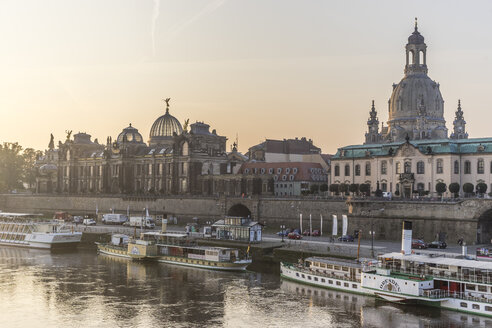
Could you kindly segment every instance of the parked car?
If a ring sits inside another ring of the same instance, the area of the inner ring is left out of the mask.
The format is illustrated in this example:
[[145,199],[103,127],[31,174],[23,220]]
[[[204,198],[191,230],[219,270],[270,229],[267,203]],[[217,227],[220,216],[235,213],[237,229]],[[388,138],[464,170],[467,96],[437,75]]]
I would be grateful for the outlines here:
[[429,249],[430,248],[446,249],[447,245],[444,241],[434,241],[428,244]]
[[354,241],[354,237],[350,235],[345,235],[340,237],[339,236],[338,241],[345,242],[352,242]]
[[318,230],[313,230],[312,232],[312,236],[316,237],[320,236],[320,231]]
[[83,222],[83,217],[81,216],[74,216],[73,219],[73,223],[75,223],[79,224]]
[[423,249],[424,249],[428,248],[428,246],[423,240],[417,239],[413,239],[412,242],[412,248]]
[[289,233],[287,237],[289,238],[287,239],[292,239],[297,240],[302,239],[302,235],[299,234],[295,232],[290,232],[292,233]]
[[383,198],[391,200],[392,198],[392,193],[390,192],[383,192],[382,195]]
[[83,220],[83,224],[87,226],[88,225],[96,225],[96,221],[93,219],[92,219],[88,218],[90,219],[85,219]]
[[290,230],[288,229],[287,229],[277,232],[277,235],[283,237],[281,236],[287,237],[290,232]]

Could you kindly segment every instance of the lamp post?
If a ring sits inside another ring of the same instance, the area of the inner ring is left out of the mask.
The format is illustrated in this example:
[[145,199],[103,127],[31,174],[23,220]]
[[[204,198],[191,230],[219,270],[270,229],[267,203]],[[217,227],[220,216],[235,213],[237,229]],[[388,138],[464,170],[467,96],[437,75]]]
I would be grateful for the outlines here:
[[282,236],[281,242],[284,242],[284,238],[285,230],[286,229],[285,225],[280,225],[281,233],[281,238]]

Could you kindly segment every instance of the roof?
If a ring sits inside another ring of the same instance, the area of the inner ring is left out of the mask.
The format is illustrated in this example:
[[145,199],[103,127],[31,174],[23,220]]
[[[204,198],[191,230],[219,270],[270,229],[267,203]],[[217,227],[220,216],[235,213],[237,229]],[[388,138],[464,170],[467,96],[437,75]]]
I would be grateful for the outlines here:
[[328,258],[320,257],[309,257],[304,260],[309,261],[319,262],[327,264],[334,265],[346,266],[354,268],[361,268],[362,264],[354,261],[349,260],[337,259]]
[[[410,144],[424,154],[465,154],[488,153],[492,153],[492,138],[474,138],[472,139],[445,139],[423,140],[417,140],[409,141]],[[407,142],[403,141],[401,142],[386,143],[378,144],[356,145],[352,145],[339,148],[337,152],[331,159],[375,157],[392,156],[400,147]]]
[[245,224],[239,225],[237,225],[225,224],[225,220],[223,219],[217,221],[213,224],[211,225],[214,227],[220,226],[237,227],[251,227],[257,225],[265,226],[263,224],[256,221],[250,221]]
[[[239,171],[242,174],[265,175],[272,175],[280,180],[289,181],[327,181],[327,177],[328,173],[323,168],[320,163],[312,162],[247,162],[243,163]],[[285,175],[285,180],[283,179]]]
[[250,148],[250,151],[253,151],[257,149],[263,149],[269,153],[295,154],[317,154],[321,152],[321,149],[313,145],[312,139],[307,140],[304,136],[303,138],[287,139],[280,140],[266,139],[265,142],[261,143]]
[[409,261],[423,263],[428,263],[445,265],[477,269],[484,270],[492,270],[492,262],[478,261],[476,260],[460,259],[445,257],[432,257],[425,255],[414,255],[416,254],[408,255],[403,255],[402,253],[394,252],[392,253],[384,254],[379,257],[398,259],[397,260]]

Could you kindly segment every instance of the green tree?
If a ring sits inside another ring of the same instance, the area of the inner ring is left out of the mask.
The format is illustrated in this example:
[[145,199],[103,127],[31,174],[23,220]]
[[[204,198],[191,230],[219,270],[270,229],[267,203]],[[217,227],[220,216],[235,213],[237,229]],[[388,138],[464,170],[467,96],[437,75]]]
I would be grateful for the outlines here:
[[343,194],[347,193],[348,192],[348,188],[349,186],[347,184],[343,183],[339,185],[339,191]]
[[319,190],[322,192],[324,192],[328,191],[328,186],[326,183],[321,185],[320,186]]
[[460,184],[455,182],[454,182],[449,185],[449,191],[454,194],[454,197],[458,197],[458,195],[460,188]]
[[370,194],[370,184],[360,184],[359,189],[360,192],[366,194],[368,197]]
[[442,195],[445,191],[446,193],[447,188],[446,184],[442,182],[438,182],[436,185],[436,191],[437,191],[439,195]]
[[353,193],[354,194],[358,192],[359,190],[359,184],[358,184],[352,183],[354,184],[350,184],[349,187],[349,191]]
[[22,187],[22,183],[24,164],[24,159],[21,154],[22,148],[18,143],[14,143],[4,142],[0,147],[0,191],[5,192]]
[[472,194],[474,189],[474,185],[471,183],[465,183],[463,186],[463,190],[467,195]]
[[319,190],[319,185],[317,184],[313,184],[310,186],[310,190],[311,194],[317,194]]
[[480,194],[485,194],[487,190],[487,184],[486,184],[482,182],[480,183],[478,183],[476,187],[476,192]]
[[339,184],[331,184],[329,187],[330,192],[338,194],[339,192]]
[[35,150],[31,148],[26,148],[23,152],[22,156],[23,160],[23,169],[22,178],[23,182],[28,184],[29,188],[33,188],[36,181],[36,171],[34,167],[36,160],[41,156],[43,152]]

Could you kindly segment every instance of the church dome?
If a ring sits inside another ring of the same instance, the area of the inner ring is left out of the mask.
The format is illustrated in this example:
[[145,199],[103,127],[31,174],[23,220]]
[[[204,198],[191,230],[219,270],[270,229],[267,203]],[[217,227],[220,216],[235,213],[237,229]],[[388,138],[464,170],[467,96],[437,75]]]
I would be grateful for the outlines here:
[[418,32],[417,27],[416,27],[414,32],[409,36],[408,40],[408,44],[419,44],[424,43],[424,37]]
[[131,122],[130,125],[126,128],[118,135],[117,139],[117,143],[119,144],[126,143],[139,144],[143,144],[143,138],[136,128],[132,127]]
[[158,118],[153,124],[151,128],[150,135],[150,143],[153,145],[168,141],[173,137],[174,133],[178,134],[178,135],[182,133],[183,129],[179,121],[173,116],[169,112],[169,107],[166,108],[166,113]]

